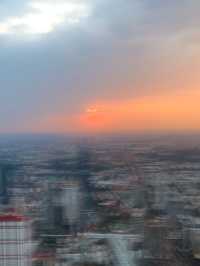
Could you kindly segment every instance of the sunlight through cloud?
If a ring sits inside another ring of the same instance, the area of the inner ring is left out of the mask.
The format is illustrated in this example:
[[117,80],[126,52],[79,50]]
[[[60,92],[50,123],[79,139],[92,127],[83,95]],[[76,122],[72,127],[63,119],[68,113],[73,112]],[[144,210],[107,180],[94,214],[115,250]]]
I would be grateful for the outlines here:
[[17,34],[19,33],[34,34],[43,34],[48,33],[52,31],[59,25],[63,23],[70,25],[76,24],[80,22],[84,18],[88,17],[90,12],[90,8],[89,4],[83,1],[57,1],[56,3],[52,1],[42,0],[44,1],[33,1],[29,4],[30,10],[25,14],[21,16],[10,17],[3,21],[0,21],[0,34],[9,34],[13,33]]

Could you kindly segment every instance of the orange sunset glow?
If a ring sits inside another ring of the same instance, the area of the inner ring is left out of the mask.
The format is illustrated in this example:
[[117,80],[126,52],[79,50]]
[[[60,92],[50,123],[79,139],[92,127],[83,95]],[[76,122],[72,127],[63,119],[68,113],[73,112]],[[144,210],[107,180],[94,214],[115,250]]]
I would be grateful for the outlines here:
[[106,101],[93,104],[87,107],[80,113],[71,116],[63,114],[42,119],[40,123],[40,127],[38,131],[43,131],[50,130],[56,132],[76,132],[85,133],[89,132],[94,133],[104,133],[138,131],[146,131],[157,130],[161,131],[172,130],[180,131],[185,130],[200,130],[200,106],[199,102],[200,96],[200,92],[196,90],[186,94],[178,93],[135,98],[131,100],[113,101]]
[[95,112],[83,114],[80,115],[80,128],[85,127],[85,130],[100,131],[113,131],[120,130],[118,131],[145,130],[185,130],[188,128],[192,130],[196,129],[200,129],[200,106],[199,101],[200,93],[195,92],[191,95],[176,95],[154,96],[125,101],[107,102],[101,104],[102,108],[98,112],[98,107]]

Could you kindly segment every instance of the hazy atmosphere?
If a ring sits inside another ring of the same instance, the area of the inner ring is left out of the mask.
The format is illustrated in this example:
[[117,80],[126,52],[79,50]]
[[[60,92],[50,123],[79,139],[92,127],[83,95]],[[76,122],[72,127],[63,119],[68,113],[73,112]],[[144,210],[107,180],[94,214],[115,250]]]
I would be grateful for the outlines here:
[[190,130],[195,131],[200,129],[200,106],[198,102],[200,91],[198,85],[200,81],[199,70],[200,65],[199,30],[200,18],[199,14],[200,2],[195,0],[125,0],[56,0],[1,0],[0,5],[0,121],[0,132],[4,133],[17,132],[78,132],[112,132],[160,130],[175,131]]

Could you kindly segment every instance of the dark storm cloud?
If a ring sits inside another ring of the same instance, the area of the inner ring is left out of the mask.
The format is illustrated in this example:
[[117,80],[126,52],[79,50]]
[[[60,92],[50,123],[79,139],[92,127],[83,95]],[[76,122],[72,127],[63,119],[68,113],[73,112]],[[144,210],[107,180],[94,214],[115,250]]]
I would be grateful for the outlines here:
[[[89,17],[82,20],[80,24],[68,27],[64,24],[48,34],[37,36],[0,35],[0,62],[1,66],[0,85],[0,109],[1,131],[7,128],[20,128],[21,124],[31,119],[36,119],[42,115],[49,115],[61,112],[72,113],[79,112],[85,104],[101,99],[109,99],[127,97],[148,93],[157,88],[159,81],[158,75],[164,78],[163,83],[167,83],[166,88],[172,85],[167,79],[168,74],[173,72],[176,67],[176,63],[173,56],[177,53],[177,59],[182,52],[178,45],[186,45],[185,49],[189,49],[189,43],[193,43],[198,27],[200,20],[198,13],[200,3],[194,0],[188,1],[171,0],[167,1],[151,0],[142,0],[138,1],[128,0],[91,0],[93,9]],[[0,8],[1,21],[10,16],[16,16],[25,13],[27,1],[1,1]]]

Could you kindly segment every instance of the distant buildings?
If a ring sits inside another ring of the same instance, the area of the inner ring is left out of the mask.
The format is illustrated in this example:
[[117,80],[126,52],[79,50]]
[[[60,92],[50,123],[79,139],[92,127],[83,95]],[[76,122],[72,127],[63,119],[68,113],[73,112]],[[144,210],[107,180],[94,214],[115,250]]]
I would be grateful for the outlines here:
[[31,266],[31,231],[30,222],[25,217],[13,214],[2,214],[0,217],[0,266]]

